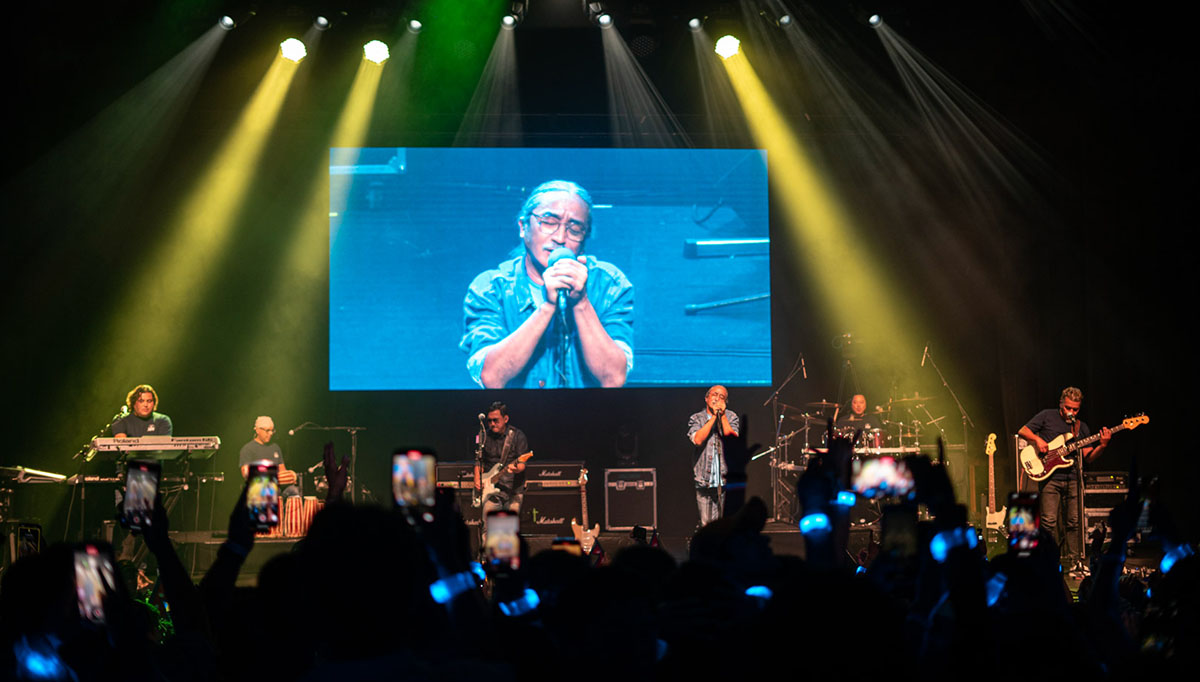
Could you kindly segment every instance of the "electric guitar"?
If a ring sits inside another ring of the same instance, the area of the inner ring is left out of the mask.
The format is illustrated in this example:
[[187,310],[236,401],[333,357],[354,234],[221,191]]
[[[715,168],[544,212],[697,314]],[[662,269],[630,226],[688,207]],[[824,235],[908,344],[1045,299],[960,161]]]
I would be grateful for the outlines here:
[[985,512],[985,524],[986,534],[989,540],[994,542],[997,537],[1005,533],[1005,521],[1006,507],[997,508],[995,493],[994,468],[994,454],[996,450],[996,433],[990,433],[987,439],[985,449],[988,460],[988,502]]
[[584,556],[589,556],[600,531],[600,526],[597,522],[593,529],[588,528],[589,523],[586,491],[587,475],[587,468],[581,468],[579,484],[581,499],[582,526],[573,517],[571,521],[571,526],[574,537],[579,543]]
[[498,462],[492,466],[489,470],[481,475],[482,490],[473,498],[472,502],[474,507],[481,507],[484,500],[486,500],[492,495],[498,491],[497,482],[504,472],[504,469],[513,464],[518,463],[524,463],[534,456],[533,450],[518,457],[512,462]]
[[[1077,451],[1100,440],[1101,436],[1099,432],[1085,438],[1073,440],[1072,434],[1068,433],[1059,435],[1049,442],[1047,452],[1043,455],[1039,453],[1035,445],[1028,445],[1020,451],[1019,460],[1024,471],[1032,480],[1039,481],[1047,479],[1055,470],[1071,466],[1076,462],[1068,457]],[[1149,422],[1149,417],[1143,414],[1124,419],[1121,424],[1110,428],[1113,433],[1127,429],[1132,429]]]

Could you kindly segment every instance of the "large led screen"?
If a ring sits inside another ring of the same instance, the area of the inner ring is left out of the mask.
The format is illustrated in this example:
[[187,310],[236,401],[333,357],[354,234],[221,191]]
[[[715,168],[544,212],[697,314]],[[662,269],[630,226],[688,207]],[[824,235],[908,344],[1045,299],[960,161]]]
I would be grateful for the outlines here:
[[495,388],[563,388],[769,384],[771,363],[769,244],[766,153],[760,150],[334,148],[330,155],[330,389],[335,390],[387,390]]

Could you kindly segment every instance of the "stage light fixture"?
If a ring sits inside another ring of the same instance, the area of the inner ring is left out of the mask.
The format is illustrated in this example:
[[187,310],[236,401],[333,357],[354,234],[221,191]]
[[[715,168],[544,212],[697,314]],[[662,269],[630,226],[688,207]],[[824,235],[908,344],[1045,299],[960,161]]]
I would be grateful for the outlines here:
[[688,21],[688,28],[693,32],[699,32],[702,28],[703,25],[701,19],[694,17]]
[[715,52],[724,59],[728,59],[739,52],[740,41],[732,35],[726,35],[717,40],[715,46]]
[[871,26],[877,28],[883,24],[882,19],[880,15],[874,14],[869,17],[868,21]]
[[384,43],[378,40],[371,40],[363,46],[363,58],[377,64],[383,64],[390,56],[390,52],[388,46]]
[[517,25],[523,22],[526,15],[528,2],[525,0],[513,0],[509,5],[509,13],[504,16],[502,20],[502,27],[511,30]]
[[422,24],[418,19],[413,19],[408,22],[408,31],[414,34],[419,34],[423,28]]
[[583,10],[587,13],[588,21],[603,28],[611,27],[613,20],[603,2],[583,0]]
[[780,17],[778,22],[781,27],[786,27],[792,23],[792,16],[785,14]]
[[288,38],[280,44],[281,55],[286,59],[298,63],[306,57],[307,53],[304,43],[298,39],[294,38]]
[[318,15],[314,20],[313,27],[319,31],[323,31],[328,30],[331,26],[329,19],[324,16]]
[[233,18],[228,15],[223,15],[218,21],[218,25],[223,29],[227,31],[231,30],[237,25]]

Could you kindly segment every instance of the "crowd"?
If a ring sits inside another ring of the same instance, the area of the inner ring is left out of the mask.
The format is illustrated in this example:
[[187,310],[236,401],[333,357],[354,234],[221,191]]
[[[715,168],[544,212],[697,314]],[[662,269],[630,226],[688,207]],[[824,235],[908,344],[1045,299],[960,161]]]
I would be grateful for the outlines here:
[[[103,623],[81,617],[71,545],[54,545],[9,567],[0,584],[0,666],[6,679],[109,680],[367,680],[458,681],[620,680],[759,679],[824,675],[855,678],[918,675],[978,679],[1080,675],[1118,680],[1192,668],[1197,659],[1197,561],[1158,508],[1149,511],[1165,556],[1158,570],[1145,581],[1122,575],[1126,549],[1143,509],[1134,472],[1129,500],[1112,511],[1109,537],[1093,536],[1090,575],[1074,600],[1061,573],[1056,542],[1045,536],[1030,552],[1011,552],[988,560],[943,470],[922,459],[911,462],[918,498],[934,520],[886,525],[879,550],[864,570],[846,551],[849,532],[847,488],[851,447],[834,437],[828,454],[812,464],[798,482],[806,557],[775,555],[762,531],[769,512],[758,498],[696,532],[683,564],[653,545],[629,546],[598,567],[590,558],[552,549],[524,559],[514,571],[474,564],[467,530],[449,495],[421,513],[345,502],[346,464],[326,445],[329,498],[304,540],[262,566],[255,587],[239,587],[237,578],[256,536],[242,497],[230,515],[227,538],[200,584],[194,584],[172,545],[161,504],[141,535],[157,563],[158,585],[146,600],[118,574],[104,599]],[[904,505],[894,518],[917,511]]]

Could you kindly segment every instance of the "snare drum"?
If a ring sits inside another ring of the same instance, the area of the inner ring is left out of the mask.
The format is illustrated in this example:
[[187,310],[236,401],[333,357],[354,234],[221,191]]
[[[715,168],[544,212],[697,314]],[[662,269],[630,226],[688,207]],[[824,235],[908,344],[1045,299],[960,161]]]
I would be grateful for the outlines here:
[[876,449],[885,447],[886,438],[882,429],[878,428],[864,429],[861,434],[859,442],[856,446],[871,449]]

